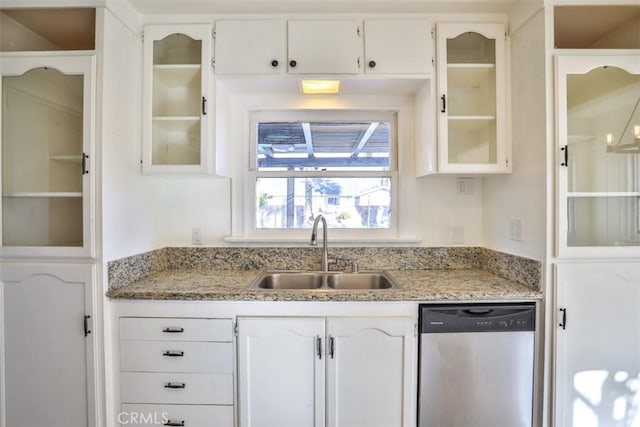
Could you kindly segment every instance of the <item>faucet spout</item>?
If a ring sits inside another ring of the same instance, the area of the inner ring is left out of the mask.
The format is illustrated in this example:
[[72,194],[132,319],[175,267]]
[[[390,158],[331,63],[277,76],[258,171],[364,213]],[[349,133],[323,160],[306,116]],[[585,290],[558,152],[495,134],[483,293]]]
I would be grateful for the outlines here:
[[327,223],[325,218],[322,214],[318,214],[315,218],[312,230],[310,245],[317,246],[317,232],[318,226],[320,221],[322,221],[323,229],[323,243],[322,252],[321,267],[321,271],[326,272],[328,271],[328,253],[327,230]]

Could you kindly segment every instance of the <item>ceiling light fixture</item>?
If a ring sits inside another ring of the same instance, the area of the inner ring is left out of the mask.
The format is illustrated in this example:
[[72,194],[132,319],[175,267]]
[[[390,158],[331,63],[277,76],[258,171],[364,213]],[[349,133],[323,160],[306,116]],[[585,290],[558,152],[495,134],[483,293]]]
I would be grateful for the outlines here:
[[340,84],[340,80],[301,80],[302,92],[305,94],[335,94],[339,93]]

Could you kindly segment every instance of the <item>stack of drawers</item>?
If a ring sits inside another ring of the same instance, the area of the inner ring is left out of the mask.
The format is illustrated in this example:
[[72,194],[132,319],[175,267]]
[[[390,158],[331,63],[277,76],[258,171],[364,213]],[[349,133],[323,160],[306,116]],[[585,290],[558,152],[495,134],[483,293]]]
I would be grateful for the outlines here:
[[153,318],[120,317],[121,412],[118,422],[130,425],[135,418],[137,425],[198,426],[233,427],[233,327],[231,319]]

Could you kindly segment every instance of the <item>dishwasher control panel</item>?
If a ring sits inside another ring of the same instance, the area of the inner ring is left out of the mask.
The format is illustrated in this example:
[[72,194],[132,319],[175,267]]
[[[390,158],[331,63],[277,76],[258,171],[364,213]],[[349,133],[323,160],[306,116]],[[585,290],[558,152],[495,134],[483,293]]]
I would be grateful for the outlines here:
[[426,304],[420,305],[420,333],[472,332],[532,331],[535,329],[535,304],[530,303],[522,304],[440,304],[434,305]]

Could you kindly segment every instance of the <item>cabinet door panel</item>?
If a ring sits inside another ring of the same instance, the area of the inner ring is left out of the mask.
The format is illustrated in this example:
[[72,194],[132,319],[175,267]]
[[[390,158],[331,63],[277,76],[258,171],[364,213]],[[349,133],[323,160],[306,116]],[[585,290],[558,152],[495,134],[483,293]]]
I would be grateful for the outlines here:
[[192,342],[174,341],[120,341],[121,371],[172,372],[197,373],[232,374],[233,370],[233,352],[231,343]]
[[327,410],[329,426],[410,426],[414,421],[410,397],[412,394],[412,356],[414,349],[414,321],[410,318],[364,318],[360,319],[338,318],[328,318],[327,323],[328,344],[327,361]]
[[491,23],[445,23],[437,25],[437,38],[438,136],[439,168],[440,172],[503,173],[511,171],[510,156],[510,143],[507,137],[507,107],[508,87],[506,65],[506,45],[504,25]]
[[211,152],[212,129],[209,116],[214,114],[214,105],[211,67],[212,45],[212,30],[209,24],[195,24],[191,25],[147,25],[144,32],[143,69],[143,168],[145,172],[156,173],[207,173],[212,171]]
[[140,426],[153,426],[182,425],[186,427],[212,426],[219,427],[233,427],[233,406],[229,405],[184,405],[166,404],[162,405],[154,404],[123,404],[121,414],[119,418],[122,427],[133,425]]
[[640,118],[638,103],[640,96],[640,61],[636,53],[593,55],[560,55],[555,59],[556,73],[557,136],[558,228],[557,250],[560,257],[590,256],[597,257],[613,257],[638,256],[640,243],[640,184],[639,139],[634,137]]
[[83,322],[86,304],[90,301],[91,267],[72,267],[60,265],[27,265],[3,264],[1,268],[2,289],[0,295],[4,340],[2,347],[4,363],[2,375],[5,383],[4,405],[7,426],[54,427],[85,426],[89,424],[92,393],[90,389],[93,379],[90,374],[93,365],[88,361],[92,355],[91,334],[88,339],[83,332]]
[[324,426],[324,352],[320,348],[322,360],[318,356],[318,339],[324,338],[324,319],[318,318],[238,318],[238,363],[240,427],[264,427],[277,426],[281,427]]
[[283,23],[279,20],[224,20],[216,22],[215,53],[215,75],[280,74],[282,69],[286,69],[285,58],[283,54]]
[[[293,20],[288,22],[288,72],[292,74],[355,74],[359,72],[359,59],[361,47],[357,21],[347,20],[335,20],[323,21],[307,20],[301,21]],[[295,67],[291,61],[295,61]]]
[[91,194],[93,186],[93,153],[94,77],[95,57],[91,55],[82,56],[42,55],[3,56],[0,63],[2,110],[1,125],[2,214],[1,253],[14,256],[86,256],[93,254]]
[[123,403],[150,403],[183,404],[220,404],[233,405],[233,376],[229,374],[205,374],[201,373],[195,374],[190,373],[122,372],[120,376],[121,384],[121,398]]
[[568,427],[625,425],[636,425],[640,420],[640,413],[632,410],[631,403],[640,399],[640,391],[636,385],[640,380],[640,281],[640,265],[636,263],[601,263],[597,264],[562,264],[557,266],[556,284],[557,288],[556,357],[556,425]]
[[153,318],[131,317],[122,317],[120,320],[120,340],[166,341],[210,341],[231,342],[233,337],[233,329],[232,320],[228,319],[206,319],[184,318]]
[[369,20],[364,23],[365,71],[370,74],[424,74],[432,72],[432,43],[430,22],[426,20]]

